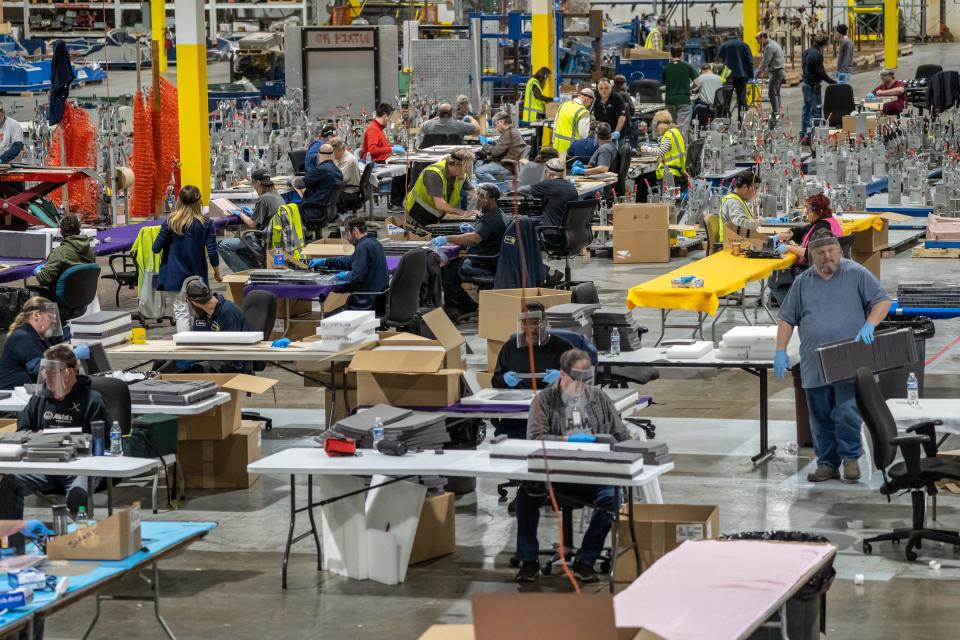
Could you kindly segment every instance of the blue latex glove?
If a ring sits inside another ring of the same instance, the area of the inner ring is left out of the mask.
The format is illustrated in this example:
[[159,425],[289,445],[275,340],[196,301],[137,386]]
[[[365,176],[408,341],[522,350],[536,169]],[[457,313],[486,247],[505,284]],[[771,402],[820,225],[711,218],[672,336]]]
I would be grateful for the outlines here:
[[460,223],[459,230],[461,234],[470,233],[476,231],[473,225],[469,223]]
[[401,145],[393,145],[392,148],[392,152],[397,154],[401,154],[406,152],[405,148]]
[[45,265],[43,264],[38,264],[33,268],[32,273],[33,276],[37,276],[42,270]]
[[586,169],[581,165],[574,165],[570,172],[572,176],[577,176],[586,175]]
[[440,247],[445,246],[448,242],[446,236],[441,236],[434,237],[430,242],[433,246]]
[[520,383],[520,379],[516,373],[512,371],[509,371],[504,374],[503,379],[508,386],[512,388],[516,387]]
[[481,145],[485,145],[490,143],[492,142],[490,138],[485,136],[479,136],[479,142]]
[[584,443],[595,443],[597,439],[595,435],[590,433],[575,433],[567,436],[567,442]]
[[789,221],[789,218],[786,216],[782,216],[778,217],[771,217],[765,218],[765,222],[770,224],[779,223],[784,223]]
[[789,252],[787,243],[779,242],[775,248],[776,252],[785,256]]
[[866,97],[868,100],[872,100],[876,99],[877,96],[872,92],[871,92],[867,94]]
[[785,350],[777,350],[774,359],[774,371],[775,375],[778,379],[782,379],[785,375],[787,370],[790,366],[789,358]]
[[272,347],[277,348],[285,348],[291,344],[291,339],[283,337],[285,338],[280,338],[272,342]]
[[547,384],[552,384],[557,381],[560,377],[560,371],[555,369],[547,369],[545,373],[544,382]]
[[621,136],[621,132],[619,131],[613,131],[612,134],[612,139],[615,140],[619,140]]
[[28,538],[36,539],[42,536],[52,536],[55,532],[47,528],[41,521],[34,519],[26,521],[24,526],[19,532]]
[[90,349],[88,345],[79,345],[73,348],[74,353],[77,358],[83,360],[90,358]]
[[870,346],[874,341],[874,334],[875,326],[867,320],[861,328],[854,341],[859,341]]
[[335,277],[340,280],[346,280],[349,278],[350,272],[348,271],[343,271],[336,274]]
[[254,210],[252,207],[248,206],[241,206],[240,209],[243,213],[249,216],[253,216],[254,214]]
[[326,265],[327,259],[325,258],[313,258],[308,263],[308,268],[313,269],[318,267],[322,267]]
[[571,167],[573,169],[578,167],[583,168],[584,166],[581,160],[575,160]]

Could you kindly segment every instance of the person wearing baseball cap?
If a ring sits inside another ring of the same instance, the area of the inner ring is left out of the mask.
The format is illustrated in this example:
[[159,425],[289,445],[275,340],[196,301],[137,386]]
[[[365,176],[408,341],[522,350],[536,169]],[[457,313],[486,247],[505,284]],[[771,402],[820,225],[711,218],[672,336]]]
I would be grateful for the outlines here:
[[258,234],[249,234],[246,243],[239,235],[221,240],[218,245],[218,252],[233,272],[237,272],[260,267],[265,264],[264,241],[267,231],[271,228],[273,218],[279,209],[285,202],[277,192],[269,172],[263,169],[257,169],[251,175],[251,183],[258,198],[251,212],[240,209],[236,211],[246,228],[256,230]]
[[579,90],[573,99],[560,105],[554,122],[553,139],[552,145],[561,153],[565,154],[574,140],[583,139],[589,135],[590,123],[590,110],[595,99],[595,94],[592,88],[587,87]]
[[540,182],[529,187],[528,194],[542,201],[544,214],[540,226],[551,227],[560,227],[567,203],[578,199],[578,193],[573,184],[566,179],[565,172],[565,162],[557,158],[549,160],[545,165],[544,179]]
[[337,131],[335,126],[331,123],[327,123],[322,125],[317,137],[309,146],[305,158],[304,171],[307,171],[318,163],[318,156],[321,145],[326,144],[332,138],[336,136]]

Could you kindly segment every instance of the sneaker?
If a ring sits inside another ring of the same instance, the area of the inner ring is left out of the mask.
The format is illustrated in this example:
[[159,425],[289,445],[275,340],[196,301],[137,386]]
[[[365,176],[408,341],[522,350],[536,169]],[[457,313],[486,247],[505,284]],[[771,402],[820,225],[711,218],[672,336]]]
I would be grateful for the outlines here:
[[388,212],[393,214],[400,213],[404,213],[404,207],[398,205],[390,204],[386,207]]
[[521,565],[515,577],[516,582],[525,582],[527,583],[536,581],[538,579],[540,572],[540,565],[536,562],[532,562],[526,561],[521,563]]
[[860,471],[859,464],[857,459],[845,459],[843,462],[843,481],[850,484],[859,482],[860,478]]
[[821,482],[833,479],[840,479],[840,474],[839,470],[823,465],[818,465],[815,471],[807,475],[808,482]]
[[594,583],[599,582],[599,576],[595,571],[592,565],[588,565],[578,561],[573,564],[573,572],[575,577],[582,583]]

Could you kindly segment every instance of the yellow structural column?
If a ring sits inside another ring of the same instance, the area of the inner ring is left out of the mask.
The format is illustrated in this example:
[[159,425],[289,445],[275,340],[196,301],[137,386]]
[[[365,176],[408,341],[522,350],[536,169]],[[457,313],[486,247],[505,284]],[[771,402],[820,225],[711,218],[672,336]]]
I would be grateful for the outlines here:
[[[556,97],[557,93],[553,88],[556,87],[557,59],[556,24],[553,0],[532,0],[531,5],[531,74],[543,67],[549,68],[551,74],[542,87],[544,95]],[[544,127],[542,145],[549,145],[551,138],[551,130]]]
[[742,6],[743,16],[743,39],[750,47],[754,55],[758,55],[760,51],[756,36],[758,32],[759,24],[759,0],[743,0]]
[[167,71],[167,59],[165,46],[166,20],[166,9],[164,0],[150,0],[151,29],[151,40],[159,43],[159,53],[158,60],[152,61],[152,64],[159,64],[159,68],[162,73]]
[[204,4],[203,0],[175,0],[176,40],[179,130],[181,173],[181,184],[198,186],[205,202],[209,200],[211,188],[207,69],[206,58]]
[[898,63],[899,25],[899,10],[897,0],[884,0],[884,67],[896,70]]

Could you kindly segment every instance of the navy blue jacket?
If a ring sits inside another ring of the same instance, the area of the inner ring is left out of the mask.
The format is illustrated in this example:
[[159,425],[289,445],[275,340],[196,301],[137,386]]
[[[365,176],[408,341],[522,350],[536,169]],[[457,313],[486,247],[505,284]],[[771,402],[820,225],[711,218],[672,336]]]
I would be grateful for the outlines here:
[[305,157],[304,169],[305,173],[309,170],[309,168],[315,165],[316,163],[320,147],[325,143],[316,138],[308,147]]
[[305,178],[305,192],[303,196],[303,204],[307,207],[322,207],[329,202],[331,192],[343,179],[342,173],[331,159],[314,166],[307,166]]
[[717,55],[731,71],[730,77],[735,79],[740,78],[753,78],[753,53],[749,46],[743,40],[736,38],[725,41],[718,50]]
[[2,355],[0,355],[0,389],[8,390],[23,385],[36,383],[38,374],[40,361],[44,352],[51,344],[48,340],[39,335],[31,324],[24,324],[10,333],[3,346]]
[[[220,294],[213,294],[218,300],[212,314],[208,316],[198,311],[193,320],[192,331],[255,331],[242,311],[237,305],[226,299]],[[240,361],[229,361],[226,368],[217,368],[221,373],[230,370],[238,372],[252,373],[252,363]],[[264,336],[265,340],[270,336]]]
[[[374,292],[384,291],[389,286],[389,278],[384,250],[380,242],[368,234],[358,242],[352,255],[332,258],[327,261],[328,266],[339,269],[350,270],[346,280],[353,291]],[[351,296],[348,308],[362,310],[373,309],[378,299],[373,296]]]
[[185,279],[195,275],[208,282],[206,259],[215,267],[219,266],[219,257],[214,227],[210,221],[201,222],[194,220],[183,235],[178,235],[169,229],[167,222],[163,222],[160,232],[152,247],[154,253],[162,252],[161,265],[157,285],[157,289],[174,292],[179,292]]

